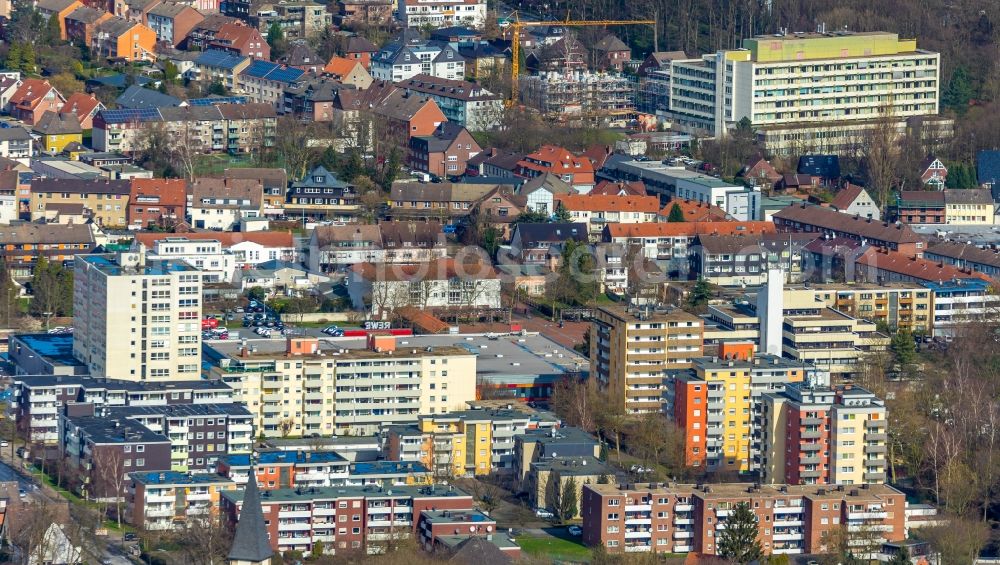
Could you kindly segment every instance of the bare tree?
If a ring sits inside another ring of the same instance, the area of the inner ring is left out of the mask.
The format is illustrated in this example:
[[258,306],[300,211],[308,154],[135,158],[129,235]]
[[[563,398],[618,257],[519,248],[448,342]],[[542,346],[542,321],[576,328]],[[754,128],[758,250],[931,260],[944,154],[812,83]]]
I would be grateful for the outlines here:
[[893,116],[891,107],[888,103],[880,109],[880,114],[873,127],[868,131],[863,144],[864,162],[866,167],[869,189],[874,195],[880,209],[885,213],[891,192],[897,181],[897,176],[900,158],[899,145],[899,133],[896,120]]
[[182,533],[177,537],[184,555],[188,557],[190,563],[197,563],[207,565],[221,565],[227,563],[227,554],[231,547],[233,533],[220,517],[214,513],[189,517]]

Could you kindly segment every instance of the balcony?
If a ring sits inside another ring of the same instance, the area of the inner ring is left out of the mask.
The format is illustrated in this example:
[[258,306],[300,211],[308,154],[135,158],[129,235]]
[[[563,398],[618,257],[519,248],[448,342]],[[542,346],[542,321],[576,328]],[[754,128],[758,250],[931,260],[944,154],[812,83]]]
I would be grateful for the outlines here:
[[852,512],[848,512],[847,516],[848,520],[856,520],[879,519],[885,519],[887,515],[886,511],[876,510],[867,510],[869,511]]
[[675,526],[689,525],[693,525],[694,522],[692,518],[683,518],[675,517],[673,522]]
[[870,441],[872,442],[879,441],[887,441],[887,433],[874,433],[868,432],[870,433],[866,433],[864,437],[866,441]]
[[804,521],[800,520],[778,520],[776,519],[773,524],[776,528],[781,527],[800,527],[804,525]]
[[804,430],[800,432],[800,437],[804,439],[819,439],[822,435],[822,430]]
[[883,445],[865,445],[864,448],[864,454],[883,454],[887,453],[887,446]]
[[171,517],[174,513],[172,508],[167,509],[146,509],[145,516],[149,518],[164,517]]
[[885,429],[887,425],[886,420],[882,419],[874,420],[866,420],[865,425],[865,429]]
[[675,506],[675,512],[688,512],[693,511],[693,505],[688,503],[680,503]]
[[674,553],[687,553],[693,550],[693,545],[675,544],[674,549]]
[[886,479],[886,474],[883,472],[864,472],[863,475],[863,479],[867,481],[871,481],[884,482]]
[[801,514],[804,510],[803,506],[775,506],[773,510],[774,514]]
[[278,523],[278,531],[308,531],[312,529],[312,525],[308,522],[295,522],[293,523]]
[[625,512],[650,512],[652,509],[650,504],[646,504],[644,505],[625,505]]
[[625,539],[650,538],[651,536],[651,530],[647,530],[631,531],[625,530]]
[[280,518],[284,519],[301,518],[309,518],[312,514],[310,510],[298,510],[296,511],[285,511],[280,513]]
[[800,532],[796,533],[777,533],[773,534],[773,541],[783,541],[804,540],[804,534]]
[[799,463],[805,465],[812,465],[820,463],[820,457],[817,455],[808,455],[803,452],[799,459]]
[[625,525],[651,525],[651,517],[635,517],[631,518],[626,516],[625,521]]
[[694,532],[690,531],[678,530],[673,533],[673,539],[692,539],[694,536]]

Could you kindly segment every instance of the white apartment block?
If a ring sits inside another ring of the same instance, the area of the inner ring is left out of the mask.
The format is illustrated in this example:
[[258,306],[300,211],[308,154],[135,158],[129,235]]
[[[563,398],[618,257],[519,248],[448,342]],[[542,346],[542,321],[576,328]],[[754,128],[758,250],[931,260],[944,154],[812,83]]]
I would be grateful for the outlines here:
[[176,261],[183,261],[202,272],[203,282],[208,283],[233,281],[236,270],[236,262],[232,253],[224,249],[221,241],[200,239],[196,240],[189,240],[184,237],[171,237],[154,242],[152,250],[147,252],[147,260]]
[[199,374],[201,361],[202,273],[182,260],[147,260],[145,253],[125,253],[78,256],[76,261],[73,303],[75,315],[73,346],[74,356],[88,366],[92,375],[134,381],[192,380]]
[[437,27],[460,26],[482,28],[485,23],[487,14],[487,4],[485,0],[399,0],[397,15],[405,28],[420,28],[426,26]]
[[234,388],[236,400],[245,404],[255,418],[255,429],[267,437],[322,435],[368,435],[376,433],[382,425],[415,424],[420,414],[442,413],[464,407],[467,402],[475,400],[476,357],[467,350],[455,347],[381,349],[341,348],[321,349],[316,338],[294,338],[285,344],[265,342],[243,346],[239,344],[219,344],[212,347],[208,377],[222,380]]
[[677,129],[715,136],[723,133],[744,118],[748,118],[772,153],[786,153],[793,150],[831,151],[854,143],[888,108],[894,121],[902,123],[909,117],[937,115],[939,108],[940,53],[918,49],[915,39],[901,39],[893,32],[831,32],[781,34],[745,39],[741,49],[720,51],[697,59],[672,61],[670,109]]
[[420,40],[407,42],[401,41],[393,42],[382,49],[371,59],[371,76],[377,80],[400,82],[414,77],[419,74],[425,74],[448,80],[463,80],[465,76],[465,60],[456,49],[447,44],[435,43]]

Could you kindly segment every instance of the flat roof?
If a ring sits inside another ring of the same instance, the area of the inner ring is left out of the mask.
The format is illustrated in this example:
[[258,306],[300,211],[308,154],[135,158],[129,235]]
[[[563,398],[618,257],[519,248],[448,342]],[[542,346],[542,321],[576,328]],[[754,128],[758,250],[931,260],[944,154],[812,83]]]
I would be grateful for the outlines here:
[[102,272],[110,276],[132,275],[137,276],[160,276],[178,272],[198,272],[199,270],[186,262],[177,260],[146,259],[144,264],[136,268],[124,267],[118,263],[116,254],[94,254],[92,255],[79,255],[79,259],[95,267]]
[[359,476],[364,475],[395,475],[415,473],[421,474],[430,472],[421,462],[413,461],[372,461],[370,462],[355,462],[350,465],[350,474]]
[[173,471],[163,471],[161,472],[135,472],[128,474],[132,479],[139,483],[150,486],[157,485],[210,485],[219,484],[236,486],[232,480],[213,473],[204,473],[192,474]]
[[108,411],[109,417],[158,416],[166,417],[187,416],[215,416],[220,415],[252,417],[254,415],[241,403],[205,403],[203,404],[173,404],[150,406],[137,405],[109,407]]
[[111,379],[81,375],[20,375],[13,378],[28,388],[38,388],[62,386],[80,386],[90,390],[101,390],[135,392],[165,392],[190,390],[195,391],[229,391],[233,389],[226,383],[218,380],[153,381],[143,382]]
[[[266,504],[276,502],[310,502],[314,500],[329,500],[343,498],[424,498],[465,497],[469,494],[455,487],[442,485],[426,486],[395,485],[385,488],[372,485],[363,487],[342,486],[334,487],[288,488],[261,490],[261,503]],[[245,490],[226,490],[220,495],[237,504],[243,501]]]
[[[322,451],[312,450],[310,451],[262,451],[258,453],[254,463],[258,465],[281,464],[294,464],[329,463],[342,462],[346,464],[347,460],[334,451]],[[224,461],[232,467],[250,467],[251,454],[230,454],[219,457],[219,461]]]
[[[837,499],[865,498],[873,499],[879,496],[894,495],[904,496],[902,492],[887,484],[844,485],[761,485],[757,492],[748,492],[756,486],[752,483],[718,483],[702,485],[670,483],[636,483],[627,485],[617,484],[589,484],[584,487],[604,495],[612,496],[634,491],[650,491],[654,493],[694,495],[704,498],[775,497],[791,497]],[[705,493],[706,487],[711,492]]]
[[73,334],[21,334],[13,336],[36,354],[57,365],[70,366],[84,366],[73,354]]

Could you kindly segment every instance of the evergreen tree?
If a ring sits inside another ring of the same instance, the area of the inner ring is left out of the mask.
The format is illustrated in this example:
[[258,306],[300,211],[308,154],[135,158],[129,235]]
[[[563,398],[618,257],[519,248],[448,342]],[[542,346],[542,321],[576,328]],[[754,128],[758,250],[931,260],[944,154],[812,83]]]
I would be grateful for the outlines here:
[[968,108],[968,104],[973,97],[974,91],[970,76],[963,66],[958,66],[954,70],[950,80],[942,96],[942,101],[947,108],[951,109],[960,115],[964,115]]
[[47,23],[46,32],[47,39],[50,44],[54,44],[62,40],[62,33],[58,14],[53,14],[49,19]]
[[71,315],[73,286],[72,274],[61,265],[50,262],[42,255],[36,264],[31,284],[32,296],[29,311],[34,316],[62,316]]
[[703,278],[699,278],[689,295],[688,302],[691,307],[699,307],[707,304],[712,295],[711,285]]
[[598,476],[597,484],[609,484],[610,482],[609,478],[607,474],[602,474]]
[[577,483],[575,478],[571,478],[567,481],[563,481],[561,487],[561,492],[559,498],[559,504],[557,509],[558,515],[561,521],[565,522],[572,519],[576,516],[578,511],[577,490]]
[[911,557],[907,548],[903,546],[899,551],[895,553],[892,557],[887,563],[887,565],[912,565]]
[[570,213],[565,207],[561,201],[557,205],[555,210],[554,217],[554,221],[559,222],[571,222],[572,220]]
[[284,40],[284,33],[280,25],[276,21],[270,25],[268,30],[267,37],[267,41],[270,47],[274,48],[276,44]]
[[21,70],[27,73],[34,73],[36,69],[36,61],[34,48],[31,43],[26,43],[22,46],[21,57]]
[[9,48],[5,64],[5,68],[12,70],[21,70],[22,60],[22,46],[18,43],[12,43]]
[[736,504],[725,523],[725,528],[717,535],[717,554],[724,559],[744,565],[760,560],[764,557],[763,549],[758,538],[758,519],[747,502]]
[[894,357],[895,362],[904,371],[915,363],[917,356],[916,348],[912,333],[908,330],[903,329],[896,332],[892,337],[890,344],[890,349]]
[[675,202],[672,206],[667,219],[668,222],[676,223],[679,222],[684,222],[685,220],[684,214],[678,203]]

